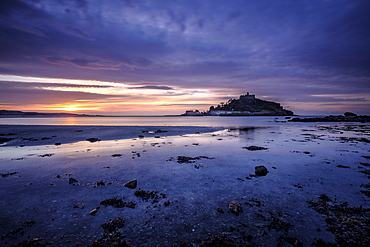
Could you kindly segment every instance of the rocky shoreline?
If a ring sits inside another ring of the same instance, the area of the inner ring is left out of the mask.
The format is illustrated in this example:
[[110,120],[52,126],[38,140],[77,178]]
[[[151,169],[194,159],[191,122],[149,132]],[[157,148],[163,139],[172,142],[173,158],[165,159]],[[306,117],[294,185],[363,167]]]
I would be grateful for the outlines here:
[[282,123],[278,126],[259,128],[236,128],[201,134],[174,136],[171,128],[158,128],[137,127],[119,129],[123,137],[123,130],[143,136],[130,139],[105,139],[94,129],[78,126],[74,129],[62,128],[57,135],[87,133],[89,137],[99,138],[99,141],[64,142],[59,145],[44,145],[41,139],[52,133],[47,131],[17,128],[5,132],[9,138],[20,135],[36,139],[23,146],[15,145],[0,146],[0,195],[3,199],[0,203],[0,246],[173,246],[366,246],[370,245],[369,196],[370,161],[369,148],[370,125],[366,124],[334,124],[329,125]]
[[365,123],[370,122],[370,116],[364,115],[356,116],[358,115],[347,115],[349,116],[343,115],[332,115],[323,117],[303,118],[294,118],[288,121],[293,122],[356,122]]

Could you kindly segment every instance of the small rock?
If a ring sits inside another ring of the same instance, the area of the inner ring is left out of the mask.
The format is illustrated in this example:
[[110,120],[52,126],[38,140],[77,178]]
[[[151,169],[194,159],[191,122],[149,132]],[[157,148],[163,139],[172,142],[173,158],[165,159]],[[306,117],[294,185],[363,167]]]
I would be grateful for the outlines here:
[[98,181],[96,185],[97,187],[100,186],[104,186],[105,184],[105,182],[103,181]]
[[110,156],[114,157],[121,157],[123,155],[121,154],[114,154]]
[[123,185],[124,186],[130,189],[135,189],[137,186],[137,180],[135,179],[136,180],[132,180],[128,182]]
[[89,214],[94,216],[98,211],[100,208],[101,207],[98,207],[94,209],[89,212]]
[[69,178],[69,184],[73,184],[78,182],[79,181],[73,178]]
[[76,203],[73,205],[73,208],[78,208],[83,209],[85,207],[86,203],[80,202]]
[[231,201],[228,205],[229,212],[230,212],[236,215],[237,216],[241,213],[243,212],[242,207],[242,205],[238,202],[235,200]]
[[243,147],[243,148],[248,150],[251,151],[263,150],[267,150],[268,148],[256,146],[246,146],[248,147]]
[[122,218],[118,217],[108,222],[101,225],[104,230],[109,233],[113,233],[113,232],[118,230],[119,229],[124,227],[125,223],[125,222]]
[[267,168],[264,166],[256,166],[255,169],[255,175],[258,176],[266,176],[268,172]]
[[91,142],[95,142],[102,141],[100,139],[96,138],[90,138],[86,139],[87,141]]
[[224,214],[224,210],[223,209],[218,207],[217,210],[218,213]]

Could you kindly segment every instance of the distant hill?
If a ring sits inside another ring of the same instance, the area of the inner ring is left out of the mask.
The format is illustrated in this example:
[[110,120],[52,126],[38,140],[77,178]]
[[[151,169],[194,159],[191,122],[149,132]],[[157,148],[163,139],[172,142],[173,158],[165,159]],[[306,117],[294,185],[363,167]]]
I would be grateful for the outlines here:
[[74,117],[81,116],[93,116],[91,115],[67,113],[44,113],[32,112],[14,111],[4,110],[0,110],[0,118],[13,117],[61,117],[76,116]]
[[215,107],[211,106],[208,112],[205,113],[205,115],[235,116],[261,115],[266,116],[293,116],[294,114],[292,111],[284,109],[280,104],[275,102],[262,100],[256,98],[255,95],[247,93],[246,95],[242,95],[237,99],[231,99],[226,103],[221,103]]

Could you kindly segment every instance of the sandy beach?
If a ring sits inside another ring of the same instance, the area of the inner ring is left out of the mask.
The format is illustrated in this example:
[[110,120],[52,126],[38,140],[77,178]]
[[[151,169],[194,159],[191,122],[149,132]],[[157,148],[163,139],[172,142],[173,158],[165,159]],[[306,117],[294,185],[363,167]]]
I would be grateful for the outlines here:
[[370,125],[354,123],[283,123],[270,127],[224,128],[167,126],[111,126],[107,127],[91,126],[31,126],[1,125],[0,130],[2,143],[0,147],[0,196],[1,246],[369,246],[370,214],[369,204],[370,152],[369,143]]

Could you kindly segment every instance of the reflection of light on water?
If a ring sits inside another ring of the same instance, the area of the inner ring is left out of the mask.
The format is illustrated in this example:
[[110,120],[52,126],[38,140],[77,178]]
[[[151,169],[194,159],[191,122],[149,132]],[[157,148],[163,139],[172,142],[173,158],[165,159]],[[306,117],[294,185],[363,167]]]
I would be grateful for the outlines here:
[[63,120],[65,120],[63,124],[64,125],[76,125],[77,123],[76,118],[74,117],[67,117]]

